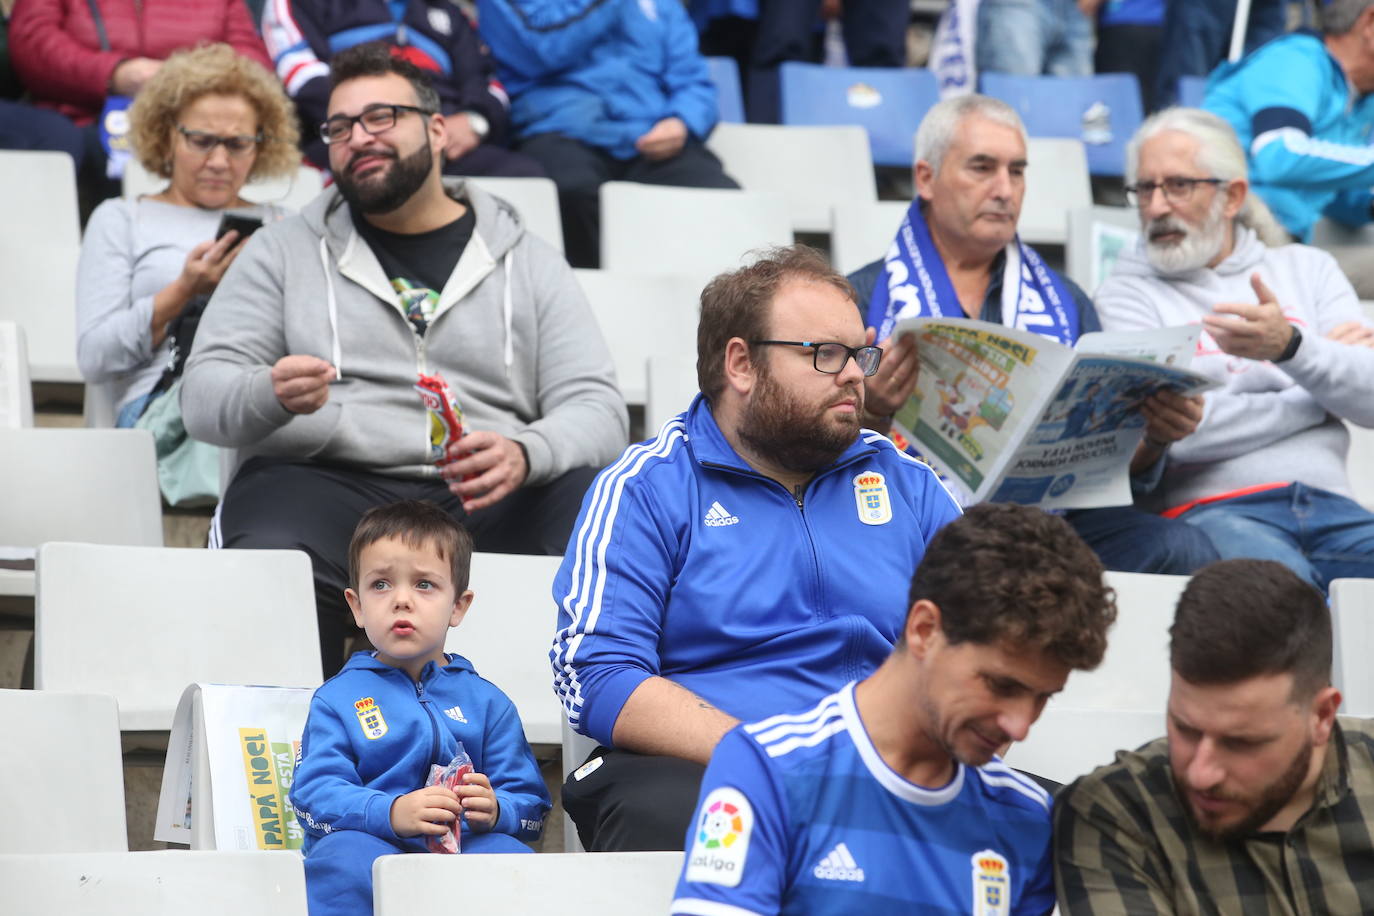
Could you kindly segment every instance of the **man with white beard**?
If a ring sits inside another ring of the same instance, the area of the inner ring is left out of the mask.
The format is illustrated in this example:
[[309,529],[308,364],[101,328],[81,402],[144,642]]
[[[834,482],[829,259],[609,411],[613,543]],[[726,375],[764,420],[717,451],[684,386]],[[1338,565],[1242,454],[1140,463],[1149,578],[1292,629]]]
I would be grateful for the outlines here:
[[1341,419],[1374,427],[1374,330],[1365,322],[1355,293],[1333,258],[1321,249],[1288,243],[1264,204],[1250,193],[1244,154],[1227,122],[1201,110],[1172,108],[1150,117],[1133,138],[1127,154],[1128,195],[1140,210],[1142,244],[1119,259],[1114,273],[1097,292],[1096,303],[1105,330],[1116,331],[1202,323],[1193,368],[1223,383],[1206,395],[1204,418],[1194,434],[1172,445],[1161,484],[1149,497],[1151,508],[1203,528],[1224,558],[1247,557],[1280,561],[1324,590],[1335,577],[1374,577],[1374,515],[1353,501],[1345,469],[1349,438]]

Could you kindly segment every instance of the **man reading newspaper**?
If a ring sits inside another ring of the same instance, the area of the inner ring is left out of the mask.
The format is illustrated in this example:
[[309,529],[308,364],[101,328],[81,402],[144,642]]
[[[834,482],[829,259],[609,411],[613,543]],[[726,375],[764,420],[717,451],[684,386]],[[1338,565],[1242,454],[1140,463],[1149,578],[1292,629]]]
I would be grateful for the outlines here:
[[[917,131],[914,175],[917,195],[886,258],[868,265],[851,276],[870,326],[890,328],[894,320],[916,317],[974,317],[1010,328],[1020,328],[1070,346],[1084,333],[1101,329],[1092,303],[1080,289],[1051,270],[1015,233],[1024,190],[1027,162],[1025,129],[1015,111],[1000,101],[974,94],[946,100],[931,108]],[[1122,506],[1070,511],[1066,517],[1110,569],[1185,575],[1218,557],[1208,538],[1168,519]],[[1148,489],[1162,472],[1169,445],[1193,432],[1201,418],[1201,402],[1164,391],[1146,400],[1139,409],[1146,419],[1145,433],[1130,464],[1134,487]],[[919,366],[914,335],[885,341],[885,357],[877,375],[866,380],[866,425],[889,432],[893,415],[914,392]]]

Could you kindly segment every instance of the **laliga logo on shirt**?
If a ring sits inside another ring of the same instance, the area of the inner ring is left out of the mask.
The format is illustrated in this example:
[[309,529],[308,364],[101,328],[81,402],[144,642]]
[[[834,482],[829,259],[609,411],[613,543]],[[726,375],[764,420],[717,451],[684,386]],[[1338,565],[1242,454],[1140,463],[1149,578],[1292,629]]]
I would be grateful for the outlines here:
[[719,788],[711,792],[702,803],[693,845],[690,851],[685,878],[687,882],[707,883],[734,888],[740,883],[753,825],[752,807],[743,794],[732,788]]
[[976,853],[971,857],[973,884],[973,912],[979,916],[1006,916],[1009,912],[1009,870],[1006,858],[990,848]]

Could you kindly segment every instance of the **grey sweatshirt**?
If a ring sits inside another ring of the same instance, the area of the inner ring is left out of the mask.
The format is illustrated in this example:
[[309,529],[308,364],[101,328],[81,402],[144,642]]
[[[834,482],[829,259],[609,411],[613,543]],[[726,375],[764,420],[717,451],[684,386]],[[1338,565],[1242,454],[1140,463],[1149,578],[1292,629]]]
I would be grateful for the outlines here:
[[1213,269],[1205,268],[1166,278],[1148,263],[1141,248],[1124,252],[1094,298],[1105,330],[1112,331],[1196,324],[1220,302],[1257,303],[1249,277],[1256,271],[1274,293],[1288,321],[1301,329],[1303,340],[1294,358],[1281,364],[1233,357],[1221,352],[1208,332],[1201,335],[1191,368],[1221,382],[1225,386],[1207,393],[1204,418],[1196,432],[1172,446],[1161,486],[1152,495],[1150,508],[1163,509],[1261,484],[1299,482],[1350,497],[1345,463],[1350,438],[1341,418],[1365,427],[1374,426],[1374,349],[1337,343],[1325,336],[1345,321],[1365,321],[1355,293],[1333,258],[1324,251],[1300,244],[1267,249],[1250,229],[1238,228],[1235,251]]
[[[180,276],[188,253],[198,244],[213,239],[223,211],[176,205],[143,197],[136,200],[107,199],[94,210],[83,236],[77,276],[77,360],[85,380],[109,383],[117,410],[150,391],[159,379],[171,358],[171,342],[165,338],[154,350],[151,325],[154,296]],[[278,219],[286,213],[278,207],[256,207],[235,212],[252,212],[267,221]]]
[[[240,450],[239,460],[254,455],[286,456],[359,466],[375,472],[412,477],[436,476],[438,470],[428,462],[429,420],[414,386],[419,372],[443,374],[464,411],[467,430],[492,430],[523,443],[529,455],[528,484],[542,484],[573,467],[609,464],[627,443],[628,421],[608,351],[594,317],[562,254],[526,231],[511,205],[459,180],[445,180],[446,191],[475,210],[476,230],[441,292],[437,314],[422,339],[403,315],[394,292],[375,255],[356,233],[347,206],[335,188],[322,193],[301,213],[258,231],[223,278],[203,317],[184,375],[180,401],[186,427],[194,438]],[[281,356],[311,354],[333,363],[340,372],[323,407],[311,415],[289,413],[275,397],[269,370]]]

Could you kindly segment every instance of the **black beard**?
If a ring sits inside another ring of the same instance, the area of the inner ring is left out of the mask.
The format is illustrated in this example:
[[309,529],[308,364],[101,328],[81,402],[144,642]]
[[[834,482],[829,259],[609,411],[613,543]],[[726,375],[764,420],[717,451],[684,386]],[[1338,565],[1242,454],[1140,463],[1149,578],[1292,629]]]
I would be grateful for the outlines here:
[[[391,153],[393,164],[380,178],[362,184],[353,178],[351,164],[347,170],[334,176],[342,197],[357,211],[364,214],[379,214],[392,212],[406,203],[423,185],[430,173],[433,163],[433,152],[425,142],[417,151],[403,158]],[[383,155],[380,153],[368,153],[365,155]]]
[[[827,423],[824,408],[819,410],[804,406],[775,382],[765,366],[761,371],[759,384],[754,396],[745,407],[740,421],[738,435],[758,455],[791,472],[814,473],[834,463],[845,450],[856,441],[860,425],[858,410],[850,421],[837,425]],[[862,388],[858,387],[853,393],[862,408]]]
[[1199,822],[1191,804],[1185,800],[1183,807],[1189,819],[1201,834],[1217,842],[1224,842],[1241,839],[1252,834],[1273,818],[1295,795],[1307,775],[1313,752],[1312,746],[1305,743],[1285,772],[1264,790],[1249,814],[1235,825],[1219,830],[1211,829]]

